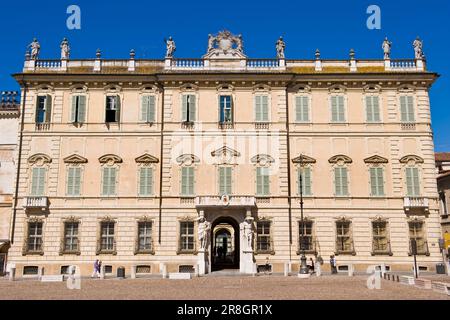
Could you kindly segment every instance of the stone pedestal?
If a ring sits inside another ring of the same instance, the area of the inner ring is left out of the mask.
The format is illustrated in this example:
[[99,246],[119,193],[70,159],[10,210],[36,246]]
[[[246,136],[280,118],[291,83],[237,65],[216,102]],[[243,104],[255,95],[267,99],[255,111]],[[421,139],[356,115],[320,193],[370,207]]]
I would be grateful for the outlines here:
[[136,266],[134,265],[132,266],[131,267],[131,274],[130,272],[131,276],[130,274],[131,279],[136,279]]
[[244,274],[252,274],[254,271],[254,261],[253,256],[254,258],[253,251],[254,250],[246,250],[242,251],[240,262],[240,272]]
[[285,277],[289,276],[289,263],[285,263],[284,266],[284,275]]
[[351,263],[348,267],[348,275],[349,277],[353,277],[354,273],[354,267]]
[[15,267],[11,267],[9,270],[9,281],[15,281],[16,268]]
[[198,269],[198,275],[201,276],[205,275],[205,274],[209,273],[209,262],[208,253],[203,249],[201,249],[198,253],[198,263],[197,261]]
[[160,265],[161,275],[162,273],[162,278],[165,279],[167,278],[167,268],[166,264],[162,263]]
[[318,261],[315,266],[315,272],[317,277],[320,277],[322,273],[321,269],[321,265]]
[[105,279],[105,265],[104,267],[103,263],[100,269],[100,279]]

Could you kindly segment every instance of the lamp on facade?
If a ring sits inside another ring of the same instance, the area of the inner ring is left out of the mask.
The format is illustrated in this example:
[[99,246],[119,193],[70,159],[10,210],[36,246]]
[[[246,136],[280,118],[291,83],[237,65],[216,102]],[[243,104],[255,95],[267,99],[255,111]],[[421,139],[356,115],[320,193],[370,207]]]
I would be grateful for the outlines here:
[[304,233],[305,229],[304,220],[303,209],[304,205],[303,196],[303,168],[304,164],[303,160],[303,154],[301,154],[300,157],[300,173],[299,177],[300,179],[299,183],[300,191],[300,199],[301,221],[301,230],[300,249],[301,255],[300,262],[299,277],[304,278],[309,277],[309,270],[307,264],[307,259],[305,254],[304,237]]

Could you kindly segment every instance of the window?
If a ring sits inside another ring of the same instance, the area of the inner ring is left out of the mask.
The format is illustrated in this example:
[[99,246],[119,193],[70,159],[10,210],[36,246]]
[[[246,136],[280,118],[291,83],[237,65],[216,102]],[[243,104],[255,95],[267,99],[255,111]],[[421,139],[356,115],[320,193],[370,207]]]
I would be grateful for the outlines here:
[[151,123],[155,122],[155,96],[143,96],[142,98],[141,111],[141,119],[140,119],[142,122]]
[[309,98],[306,96],[297,96],[295,101],[296,111],[296,121],[299,122],[308,122],[310,121],[309,116]]
[[114,167],[104,167],[103,170],[102,195],[105,196],[112,196],[116,195],[116,181],[117,169]]
[[80,196],[81,192],[81,168],[79,167],[69,167],[67,173],[67,195],[70,196]]
[[194,246],[195,237],[194,236],[194,222],[188,221],[186,222],[181,222],[180,225],[180,251],[183,252],[187,252],[194,251],[195,247]]
[[32,169],[32,176],[31,191],[31,195],[34,196],[43,196],[45,192],[45,186],[46,168],[41,167],[37,167]]
[[43,249],[43,238],[43,223],[41,222],[29,222],[28,226],[28,230],[27,249],[28,253],[32,253],[34,252],[41,253]]
[[44,96],[39,96],[37,97],[36,116],[36,123],[40,124],[41,123],[50,123],[51,119],[52,98],[49,94]]
[[415,120],[414,107],[414,100],[413,96],[402,96],[400,97],[401,117],[401,122],[414,122]]
[[81,95],[72,96],[71,122],[74,123],[83,123],[85,122],[86,114],[86,96]]
[[335,173],[335,195],[338,196],[348,196],[348,175],[347,168],[345,167],[337,167],[334,169]]
[[182,122],[195,122],[196,120],[196,96],[194,95],[183,95],[182,98]]
[[138,252],[148,252],[152,250],[152,222],[139,222],[138,225]]
[[370,168],[370,175],[371,191],[371,195],[374,196],[384,196],[384,183],[383,168],[379,167],[375,168]]
[[351,232],[351,222],[349,221],[337,221],[336,224],[337,238],[336,249],[338,253],[345,253],[352,252],[353,250],[353,244]]
[[257,224],[257,251],[260,252],[268,252],[272,251],[271,238],[271,222],[269,221],[258,221]]
[[345,113],[344,100],[344,96],[332,96],[331,99],[332,122],[345,122]]
[[376,122],[380,122],[381,120],[380,114],[379,97],[377,96],[366,96],[366,114],[367,122],[371,123]]
[[102,222],[101,225],[101,232],[100,247],[100,251],[103,252],[110,252],[115,250],[115,241],[114,237],[115,231],[115,223],[113,222]]
[[39,271],[39,267],[37,266],[24,266],[23,271],[23,275],[25,276],[38,275]]
[[389,245],[389,240],[388,233],[387,222],[383,221],[373,221],[372,224],[373,246],[372,251],[373,249],[373,253],[389,253],[390,250]]
[[230,167],[219,167],[219,194],[222,195],[230,195],[232,192],[232,168]]
[[77,252],[79,249],[79,237],[78,239],[79,231],[79,223],[77,222],[67,222],[65,223],[64,224],[64,251],[67,252]]
[[[311,181],[311,168],[307,167],[305,168],[299,168],[298,171],[298,193],[300,196],[300,186],[302,185],[303,196],[311,196],[312,194]],[[301,184],[300,181],[300,176],[302,179]]]
[[142,196],[151,196],[153,193],[153,168],[149,167],[141,167],[139,170],[139,195]]
[[120,97],[118,96],[107,96],[106,99],[106,107],[105,122],[108,123],[118,123],[120,120]]
[[[311,221],[304,221],[303,223],[299,221],[299,249],[300,253],[301,253],[303,249],[305,252],[311,252],[315,251],[315,246],[313,234],[313,222]],[[303,236],[303,247],[302,244],[302,234]]]
[[416,196],[420,196],[420,188],[419,173],[418,168],[413,168],[409,167],[411,168],[406,168],[406,174],[407,192],[407,196],[415,197]]
[[[428,254],[428,247],[427,242],[425,236],[424,223],[421,221],[411,221],[408,223],[409,227],[409,231],[410,245],[412,240],[416,241],[417,250],[417,254]],[[412,253],[412,249],[410,247],[410,253]]]
[[257,190],[256,194],[259,196],[266,196],[270,195],[270,175],[269,168],[263,167],[257,167],[256,170],[256,178]]
[[266,95],[256,95],[255,98],[255,121],[258,122],[268,122],[269,120],[269,97]]
[[232,123],[233,121],[233,112],[232,107],[233,109],[232,102],[232,96],[220,96],[220,123]]
[[195,194],[194,191],[194,167],[182,167],[181,170],[181,195],[184,196],[192,196]]

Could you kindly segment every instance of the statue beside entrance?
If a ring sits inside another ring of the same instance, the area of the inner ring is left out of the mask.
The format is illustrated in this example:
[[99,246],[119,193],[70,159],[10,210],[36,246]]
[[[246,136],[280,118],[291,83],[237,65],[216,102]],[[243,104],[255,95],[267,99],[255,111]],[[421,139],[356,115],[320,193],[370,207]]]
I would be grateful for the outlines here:
[[199,247],[201,251],[205,251],[209,243],[210,234],[211,230],[211,223],[208,222],[204,217],[200,217],[199,219],[198,232],[198,238],[200,245]]

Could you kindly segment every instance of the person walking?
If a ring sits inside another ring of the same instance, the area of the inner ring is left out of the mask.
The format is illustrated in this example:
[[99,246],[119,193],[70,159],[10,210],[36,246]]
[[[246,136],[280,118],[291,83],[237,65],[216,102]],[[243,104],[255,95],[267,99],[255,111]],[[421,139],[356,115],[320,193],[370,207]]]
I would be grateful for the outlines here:
[[330,265],[332,274],[337,274],[336,260],[334,255],[333,255],[331,256],[330,257]]
[[100,263],[98,259],[96,260],[95,260],[94,264],[94,268],[93,272],[91,276],[91,278],[99,278],[100,275],[99,270],[100,270],[99,267],[99,263]]

